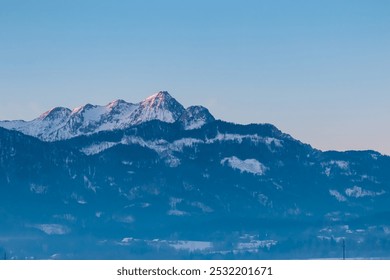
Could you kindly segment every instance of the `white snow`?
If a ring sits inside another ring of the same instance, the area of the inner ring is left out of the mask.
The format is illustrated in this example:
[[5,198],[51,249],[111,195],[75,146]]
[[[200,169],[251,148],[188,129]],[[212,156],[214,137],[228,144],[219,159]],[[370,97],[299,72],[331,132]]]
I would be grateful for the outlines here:
[[329,162],[331,165],[335,165],[339,168],[343,170],[348,170],[349,168],[349,162],[338,160],[333,160]]
[[179,240],[179,241],[172,242],[168,242],[169,245],[177,250],[184,250],[192,252],[194,251],[198,251],[207,250],[212,248],[212,244],[211,242],[199,241],[183,241]]
[[[161,157],[165,158],[166,164],[171,167],[176,167],[181,164],[180,160],[176,157],[172,155],[172,152],[182,152],[184,147],[190,147],[198,143],[202,143],[202,141],[198,139],[190,138],[184,138],[177,140],[172,143],[167,142],[166,140],[162,139],[151,141],[146,141],[139,137],[133,136],[124,136],[120,143],[125,145],[129,145],[133,144],[148,148],[153,150],[158,153]],[[94,152],[98,149],[94,148]],[[100,152],[104,150],[103,148]]]
[[165,160],[165,162],[168,166],[173,168],[178,167],[181,163],[180,159],[171,155],[169,155]]
[[215,120],[214,119],[208,111],[207,109],[201,106],[189,106],[185,111],[179,119],[182,124],[184,129],[187,130],[199,129],[209,121]]
[[346,198],[340,193],[336,190],[329,190],[330,195],[335,197],[338,201],[342,202],[346,201]]
[[348,188],[345,190],[345,194],[350,197],[358,198],[365,197],[372,197],[379,196],[385,194],[385,191],[383,190],[379,192],[369,191],[371,190],[366,190],[358,186],[355,186],[351,188]]
[[45,194],[47,191],[48,187],[46,186],[34,184],[30,184],[30,191],[36,194]]
[[120,241],[123,243],[128,243],[134,241],[135,239],[131,237],[128,237],[124,238]]
[[329,227],[326,227],[322,229],[318,232],[324,232],[331,233],[332,231],[333,230]]
[[206,121],[202,119],[198,119],[200,120],[195,120],[186,124],[184,128],[186,130],[190,130],[197,129],[201,128],[205,123],[206,125]]
[[184,200],[180,198],[171,197],[169,201],[169,204],[171,208],[167,213],[168,215],[173,216],[184,216],[189,215],[189,213],[177,209],[177,205],[181,203]]
[[277,147],[279,148],[283,147],[282,140],[271,137],[267,137],[263,138],[265,143],[269,145],[273,144]]
[[93,144],[82,148],[81,151],[87,155],[93,155],[97,154],[114,146],[120,144],[129,145],[133,144],[148,148],[153,150],[160,154],[169,154],[174,151],[177,152],[182,152],[185,147],[191,147],[197,144],[211,144],[216,142],[227,141],[234,141],[240,143],[245,139],[248,139],[256,144],[260,142],[269,145],[273,143],[278,147],[282,147],[281,140],[270,138],[265,138],[254,135],[247,135],[225,134],[218,134],[215,138],[204,141],[200,139],[192,138],[182,138],[175,141],[171,143],[163,139],[155,140],[151,141],[147,141],[137,136],[125,136],[118,142],[104,142],[97,144]]
[[269,249],[277,244],[277,241],[273,240],[251,240],[250,242],[246,242],[240,243],[237,244],[237,249],[240,250],[257,250],[261,248],[267,248]]
[[84,184],[86,188],[91,190],[95,193],[96,193],[97,187],[93,185],[93,184],[88,177],[84,175],[83,177],[84,181]]
[[[133,120],[135,124],[136,124],[152,120],[160,120],[165,122],[172,123],[176,121],[184,111],[184,108],[166,92],[159,92],[145,99],[144,101],[140,102],[133,115]],[[171,107],[175,107],[177,111],[170,111]]]
[[136,136],[124,136],[120,142],[122,144],[127,145],[136,144],[145,147],[147,147],[147,143],[141,138]]
[[143,203],[135,203],[125,206],[125,208],[130,208],[134,207],[141,208],[147,208],[151,206],[151,204],[146,202],[141,202]]
[[347,175],[351,175],[350,168],[350,163],[346,161],[338,160],[333,160],[326,162],[322,162],[321,165],[324,169],[324,174],[329,177],[331,175],[333,167],[334,168],[344,171],[344,174]]
[[196,144],[204,143],[202,140],[193,138],[184,138],[177,140],[170,144],[168,149],[182,152],[184,147],[191,147],[195,145]]
[[62,235],[66,234],[70,232],[70,229],[67,227],[63,225],[57,224],[35,224],[37,225],[33,225],[33,227],[38,229],[49,235]]
[[276,147],[280,147],[279,148],[283,146],[282,142],[283,141],[278,139],[270,137],[262,137],[256,134],[252,134],[246,135],[236,134],[222,133],[218,132],[218,134],[213,138],[207,140],[206,143],[210,143],[221,142],[231,141],[239,143],[241,143],[245,140],[248,140],[256,144],[260,143],[264,143],[268,145],[268,146],[274,143]]
[[85,110],[83,115],[84,117],[84,121],[88,124],[100,121],[103,115],[107,113],[108,112],[108,108],[104,106],[94,106],[86,110]]
[[183,199],[179,198],[171,197],[169,203],[170,207],[174,209],[176,208],[178,203],[181,203]]
[[174,240],[176,241],[168,240],[162,240],[158,239],[148,240],[144,240],[131,237],[125,237],[121,239],[121,241],[117,243],[123,246],[130,246],[135,243],[138,242],[142,241],[147,243],[148,245],[156,247],[165,246],[169,246],[177,250],[181,250],[193,252],[194,251],[198,251],[209,250],[213,248],[213,246],[212,242],[204,241],[182,240]]
[[204,213],[210,213],[214,211],[211,207],[208,206],[201,202],[195,201],[197,202],[193,202],[192,201],[191,206],[193,206],[200,209]]
[[73,222],[77,220],[76,217],[71,214],[64,214],[60,215],[53,215],[53,218],[55,218],[68,221],[71,222]]
[[202,143],[202,141],[197,139],[189,138],[185,138],[177,140],[172,143],[170,143],[163,139],[151,141],[146,141],[140,137],[134,136],[124,136],[121,141],[117,143],[111,142],[107,143],[107,142],[97,145],[89,146],[82,149],[84,153],[92,154],[99,153],[109,148],[118,144],[129,145],[139,145],[153,150],[158,153],[161,157],[165,158],[166,164],[171,167],[176,167],[180,164],[180,160],[176,157],[172,155],[172,152],[182,152],[183,148],[191,146],[197,143]]
[[320,235],[318,235],[317,238],[323,241],[324,240],[331,240],[331,237]]
[[14,121],[0,121],[0,126],[6,129],[13,130],[21,131],[26,125],[26,121],[20,120],[16,120]]
[[160,120],[165,122],[172,123],[176,120],[171,111],[163,109],[159,110],[150,106],[145,106],[144,108],[140,107],[135,111],[138,113],[139,117],[136,118],[134,123],[137,124],[152,120]]
[[248,139],[252,141],[253,142],[259,142],[263,139],[262,138],[257,136],[258,135],[249,135],[231,134],[227,133],[223,134],[219,132],[218,133],[214,138],[212,138],[207,140],[206,143],[211,143],[229,141],[234,141],[240,143],[245,139]]
[[223,165],[227,164],[229,166],[234,169],[240,170],[241,173],[245,172],[260,176],[265,174],[265,173],[268,168],[264,165],[255,159],[248,159],[242,160],[234,156],[232,157],[227,157],[223,159],[219,162]]
[[87,204],[87,203],[82,196],[78,195],[78,194],[73,192],[71,195],[71,198],[75,200],[77,203],[82,204]]
[[175,209],[171,209],[173,210],[169,210],[167,213],[168,215],[173,216],[186,216],[190,214],[188,213],[187,212]]
[[146,147],[155,151],[160,154],[161,154],[169,150],[169,143],[165,140],[161,139],[153,141],[146,141],[143,139],[139,137],[135,136],[124,136],[120,143],[125,145],[129,145],[133,144],[143,146],[141,147]]

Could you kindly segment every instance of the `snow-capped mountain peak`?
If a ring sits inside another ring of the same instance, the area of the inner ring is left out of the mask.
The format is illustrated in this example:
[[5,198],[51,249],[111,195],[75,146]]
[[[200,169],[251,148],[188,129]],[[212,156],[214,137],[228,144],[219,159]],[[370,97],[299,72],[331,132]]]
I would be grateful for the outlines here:
[[127,102],[121,99],[116,99],[118,100],[115,100],[106,105],[107,108],[109,109],[113,109],[121,106],[132,105],[131,103],[127,103]]
[[166,91],[160,91],[141,102],[139,108],[135,113],[135,117],[136,123],[139,123],[155,119],[170,123],[174,122],[182,115],[185,110],[183,106]]
[[76,108],[72,110],[61,107],[56,107],[44,113],[32,121],[0,121],[0,126],[7,129],[16,130],[28,135],[40,138],[45,141],[53,141],[67,139],[82,135],[87,135],[103,131],[119,129],[124,129],[130,126],[153,120],[159,120],[165,122],[172,123],[178,121],[182,122],[184,129],[195,129],[214,119],[205,107],[198,106],[190,107],[186,110],[181,104],[166,91],[160,91],[136,104],[130,103],[120,99],[111,102],[104,106],[88,104]]
[[185,130],[188,130],[197,129],[201,127],[206,123],[214,121],[215,119],[210,113],[207,108],[206,108],[202,106],[191,106],[186,109],[186,110],[181,116],[179,120],[181,122],[182,126]]
[[152,95],[148,97],[140,103],[141,106],[145,106],[146,107],[164,109],[171,104],[175,104],[176,103],[181,106],[181,104],[176,101],[167,91],[159,91],[159,92]]
[[56,107],[42,114],[38,117],[38,119],[43,120],[52,120],[60,118],[68,117],[72,112],[70,109],[62,107]]
[[72,111],[72,115],[79,113],[82,109],[83,111],[83,106],[81,106],[74,108]]
[[160,91],[148,97],[143,101],[145,102],[160,102],[169,100],[174,99],[167,91]]

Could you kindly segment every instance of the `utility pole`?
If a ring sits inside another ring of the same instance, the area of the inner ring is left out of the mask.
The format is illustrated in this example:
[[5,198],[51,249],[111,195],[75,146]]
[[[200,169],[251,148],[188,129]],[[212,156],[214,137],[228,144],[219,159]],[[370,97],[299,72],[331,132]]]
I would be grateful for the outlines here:
[[346,254],[346,252],[345,239],[344,237],[342,241],[343,251],[343,260],[345,260]]

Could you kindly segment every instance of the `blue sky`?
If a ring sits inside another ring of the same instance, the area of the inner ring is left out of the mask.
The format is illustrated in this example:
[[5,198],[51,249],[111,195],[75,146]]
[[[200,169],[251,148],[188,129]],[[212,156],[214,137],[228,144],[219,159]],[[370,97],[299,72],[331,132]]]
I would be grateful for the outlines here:
[[321,149],[374,149],[390,155],[390,75],[390,1],[316,1],[247,0],[243,1],[178,1],[119,0],[111,1],[87,0],[77,1],[57,0],[37,1],[0,0],[0,93],[2,106],[0,119],[31,119],[54,106],[75,107],[86,103],[105,104],[119,98],[136,103],[159,90],[167,90],[185,106],[200,104],[206,106],[217,118],[242,123],[271,123],[294,137]]

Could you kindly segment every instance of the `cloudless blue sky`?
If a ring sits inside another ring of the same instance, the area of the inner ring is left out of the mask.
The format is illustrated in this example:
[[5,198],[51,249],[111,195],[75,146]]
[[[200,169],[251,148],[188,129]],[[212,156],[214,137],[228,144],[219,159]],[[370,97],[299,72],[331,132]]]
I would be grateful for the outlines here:
[[185,106],[200,104],[206,106],[217,118],[240,123],[271,123],[292,136],[317,148],[342,150],[351,149],[374,149],[390,155],[390,1],[290,0],[223,1],[143,0],[82,0],[78,1],[60,0],[0,0],[0,92],[1,102],[0,119],[30,119],[55,106],[75,107],[87,103],[102,105],[119,98],[132,102],[138,102],[159,90],[167,90]]

